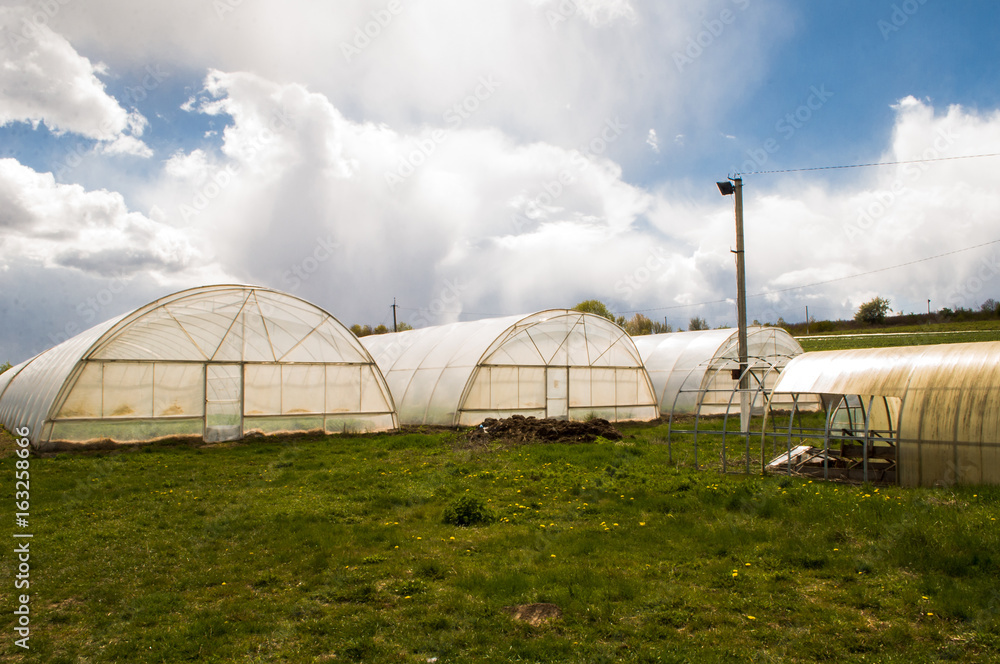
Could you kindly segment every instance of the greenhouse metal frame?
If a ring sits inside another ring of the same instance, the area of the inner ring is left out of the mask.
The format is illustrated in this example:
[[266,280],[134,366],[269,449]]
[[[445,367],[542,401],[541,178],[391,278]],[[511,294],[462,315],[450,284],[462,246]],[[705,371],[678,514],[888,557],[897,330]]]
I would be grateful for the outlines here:
[[1000,346],[1000,342],[977,342],[805,353],[788,364],[773,391],[773,397],[820,397],[826,406],[826,421],[823,431],[793,427],[790,419],[786,440],[787,466],[790,470],[793,444],[822,439],[823,476],[830,476],[830,463],[845,455],[860,461],[858,474],[863,481],[879,481],[879,466],[891,467],[893,475],[885,479],[906,486],[1000,483]]
[[214,442],[240,439],[246,435],[312,431],[378,431],[397,428],[392,397],[374,361],[355,336],[330,314],[299,298],[269,289],[240,285],[198,287],[169,295],[130,313],[102,323],[0,374],[0,422],[9,428],[28,427],[33,447],[42,450],[72,445],[142,442],[163,438],[194,437]]
[[382,370],[397,405],[399,422],[406,425],[473,426],[489,417],[500,418],[515,415],[581,420],[597,416],[611,421],[656,419],[658,412],[652,386],[633,341],[622,328],[602,317],[573,310],[557,309],[532,314],[457,323],[383,335],[366,336],[361,339]]
[[[698,467],[698,436],[721,436],[721,460],[723,473],[730,471],[730,439],[742,440],[742,471],[750,473],[752,433],[748,425],[744,431],[740,416],[743,400],[750,416],[762,416],[766,407],[789,407],[791,400],[770,401],[770,394],[779,373],[794,357],[804,352],[801,346],[785,329],[774,327],[750,327],[747,332],[748,360],[741,374],[738,350],[738,330],[728,328],[713,330],[681,332],[635,337],[635,342],[656,390],[661,415],[668,418],[667,445],[671,446],[673,434],[691,434],[693,438],[694,465]],[[677,428],[675,418],[681,415],[694,415],[694,429]],[[722,429],[703,428],[705,418],[722,415]],[[730,428],[733,412],[741,426],[735,430]]]

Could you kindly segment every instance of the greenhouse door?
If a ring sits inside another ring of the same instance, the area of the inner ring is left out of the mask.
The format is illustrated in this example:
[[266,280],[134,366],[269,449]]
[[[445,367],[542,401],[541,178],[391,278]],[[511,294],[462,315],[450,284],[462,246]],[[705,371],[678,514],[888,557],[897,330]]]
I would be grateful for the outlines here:
[[548,367],[546,371],[546,417],[557,419],[568,419],[568,367]]
[[205,429],[204,438],[205,442],[216,442],[236,440],[242,437],[242,375],[241,366],[237,364],[207,364],[206,369],[206,382]]

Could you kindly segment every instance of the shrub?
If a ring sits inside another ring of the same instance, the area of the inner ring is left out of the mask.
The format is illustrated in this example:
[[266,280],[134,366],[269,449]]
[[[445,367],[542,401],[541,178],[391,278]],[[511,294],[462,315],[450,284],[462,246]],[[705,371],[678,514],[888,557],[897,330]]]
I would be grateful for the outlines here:
[[586,300],[577,304],[573,309],[577,311],[598,315],[608,319],[608,320],[615,321],[614,315],[610,312],[605,304],[598,300],[594,299],[592,300]]
[[693,331],[702,330],[708,330],[709,328],[707,323],[704,318],[696,317],[692,317],[689,322],[689,330]]
[[879,324],[883,323],[888,312],[890,303],[888,299],[877,297],[860,306],[854,318],[856,322],[871,324]]
[[449,505],[444,512],[444,523],[457,526],[487,525],[495,521],[495,516],[483,500],[475,496],[463,495]]

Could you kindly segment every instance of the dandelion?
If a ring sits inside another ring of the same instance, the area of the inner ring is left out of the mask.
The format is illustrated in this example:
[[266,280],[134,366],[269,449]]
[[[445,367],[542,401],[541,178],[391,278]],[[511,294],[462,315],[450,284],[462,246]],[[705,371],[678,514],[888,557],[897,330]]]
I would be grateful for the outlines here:
[[750,615],[746,615],[746,618],[750,620],[756,620],[755,616]]
[[639,522],[640,527],[641,526],[645,526],[646,525],[645,522]]

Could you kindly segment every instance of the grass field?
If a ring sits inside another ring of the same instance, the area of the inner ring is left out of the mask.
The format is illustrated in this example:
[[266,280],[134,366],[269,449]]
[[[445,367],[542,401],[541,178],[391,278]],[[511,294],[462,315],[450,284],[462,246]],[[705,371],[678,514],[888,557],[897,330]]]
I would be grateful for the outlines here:
[[814,338],[807,336],[796,336],[805,351],[836,350],[875,347],[883,347],[988,341],[1000,341],[1000,320],[984,320],[886,327],[825,333]]
[[[664,425],[631,425],[623,442],[470,448],[461,432],[255,440],[230,446],[153,445],[116,453],[67,454],[31,459],[31,654],[14,647],[12,601],[6,600],[5,661],[84,662],[855,662],[1000,661],[1000,531],[996,528],[1000,488],[900,489],[694,471],[684,440],[674,442],[674,463],[667,460]],[[489,524],[462,528],[442,522],[446,509],[464,495],[481,502],[496,518]],[[538,627],[514,621],[503,608],[537,601],[557,604],[563,616]],[[0,472],[13,479],[10,437],[5,438]],[[3,555],[3,579],[14,578],[14,556]],[[4,501],[13,505],[13,481],[4,481]]]

